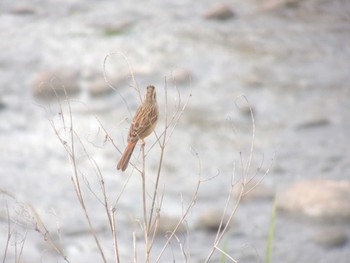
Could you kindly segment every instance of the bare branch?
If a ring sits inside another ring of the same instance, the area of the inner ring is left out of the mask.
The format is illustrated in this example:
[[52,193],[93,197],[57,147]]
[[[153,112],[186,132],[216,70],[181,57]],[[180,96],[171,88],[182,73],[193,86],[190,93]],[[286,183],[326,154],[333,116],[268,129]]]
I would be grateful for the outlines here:
[[10,240],[12,235],[11,230],[11,223],[9,210],[7,201],[6,204],[7,220],[8,225],[7,228],[7,237],[5,246],[3,259],[3,263],[5,263],[6,258]]

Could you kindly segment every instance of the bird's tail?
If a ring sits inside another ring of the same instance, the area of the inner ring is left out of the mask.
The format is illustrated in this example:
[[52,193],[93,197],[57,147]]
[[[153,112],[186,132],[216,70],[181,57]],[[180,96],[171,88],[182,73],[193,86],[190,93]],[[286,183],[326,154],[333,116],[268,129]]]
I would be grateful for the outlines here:
[[136,144],[136,142],[129,142],[123,153],[119,162],[117,166],[117,169],[120,170],[125,171],[127,167],[132,154]]

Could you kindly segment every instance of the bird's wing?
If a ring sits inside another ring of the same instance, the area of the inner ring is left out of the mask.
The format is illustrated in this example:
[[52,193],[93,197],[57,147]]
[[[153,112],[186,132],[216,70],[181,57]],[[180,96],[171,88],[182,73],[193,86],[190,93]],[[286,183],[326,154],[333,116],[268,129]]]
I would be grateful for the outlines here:
[[136,141],[141,138],[145,137],[144,134],[147,134],[148,129],[156,122],[158,117],[158,112],[157,114],[158,108],[156,107],[146,107],[140,106],[136,112],[130,127],[129,132],[129,140],[132,141]]

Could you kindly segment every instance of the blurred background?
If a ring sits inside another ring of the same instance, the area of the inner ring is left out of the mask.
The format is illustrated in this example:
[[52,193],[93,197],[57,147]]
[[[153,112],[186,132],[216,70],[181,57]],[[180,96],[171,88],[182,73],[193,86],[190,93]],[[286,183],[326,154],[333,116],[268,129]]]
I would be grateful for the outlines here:
[[[171,1],[47,0],[10,1],[2,0],[0,4],[0,190],[2,194],[0,210],[0,258],[5,252],[8,229],[7,206],[11,217],[11,237],[5,262],[13,262],[19,255],[18,248],[24,247],[20,262],[63,262],[36,231],[31,216],[25,213],[24,202],[32,205],[71,262],[103,262],[92,238],[72,186],[70,162],[49,121],[55,121],[58,131],[62,132],[57,99],[51,88],[65,87],[71,102],[75,129],[87,148],[87,153],[78,147],[77,151],[79,168],[93,190],[100,194],[96,176],[89,165],[87,154],[96,160],[105,179],[108,196],[113,204],[127,179],[128,184],[118,204],[116,216],[122,263],[133,261],[132,233],[136,232],[142,262],[142,232],[137,222],[142,217],[140,176],[130,168],[123,174],[114,168],[121,155],[110,140],[106,140],[102,124],[117,147],[124,149],[130,118],[138,104],[138,96],[132,87],[131,69],[142,95],[146,86],[152,84],[157,87],[158,101],[163,110],[156,132],[160,135],[164,126],[165,85],[168,91],[168,106],[171,112],[175,110],[178,89],[182,104],[193,94],[166,148],[160,185],[164,199],[161,212],[163,219],[154,254],[162,248],[165,232],[172,229],[195,192],[199,172],[202,179],[215,178],[201,185],[196,205],[187,218],[189,237],[183,227],[178,233],[192,262],[203,262],[210,250],[229,191],[232,175],[237,183],[242,175],[241,157],[244,164],[248,161],[253,128],[250,113],[251,106],[255,119],[254,154],[247,178],[262,182],[242,200],[221,246],[238,262],[264,262],[273,205],[276,204],[275,232],[270,262],[348,262],[350,257],[350,149],[349,145],[350,124],[350,0],[293,0]],[[103,208],[90,191],[84,186],[87,207],[109,263],[114,259],[111,235]],[[152,191],[160,151],[155,146],[147,158],[148,188]],[[176,241],[166,252],[160,262],[186,262]],[[152,134],[147,140],[146,148],[157,140]],[[212,262],[217,262],[221,255],[215,252]],[[239,189],[232,194],[232,208]],[[107,78],[114,90],[104,80],[104,66]],[[139,153],[138,147],[134,154],[135,161]]]

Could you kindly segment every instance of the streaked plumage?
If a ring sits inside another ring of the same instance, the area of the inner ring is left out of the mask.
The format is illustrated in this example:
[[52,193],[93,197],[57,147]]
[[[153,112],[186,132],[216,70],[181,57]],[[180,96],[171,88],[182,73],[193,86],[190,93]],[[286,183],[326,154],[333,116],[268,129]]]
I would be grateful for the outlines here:
[[150,85],[147,88],[143,103],[139,107],[136,112],[131,123],[128,136],[128,143],[117,166],[118,171],[120,168],[123,172],[127,167],[133,151],[139,139],[143,141],[145,137],[146,137],[152,133],[156,125],[158,118],[159,112],[158,105],[156,99],[156,94],[155,87]]

